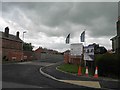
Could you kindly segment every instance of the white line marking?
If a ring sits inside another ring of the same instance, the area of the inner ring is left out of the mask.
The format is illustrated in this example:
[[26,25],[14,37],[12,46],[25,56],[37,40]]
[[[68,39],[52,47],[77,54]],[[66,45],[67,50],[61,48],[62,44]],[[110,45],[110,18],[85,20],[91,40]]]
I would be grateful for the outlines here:
[[[84,81],[70,80],[61,80],[54,77],[42,71],[43,68],[45,68],[45,67],[41,67],[39,70],[41,74],[45,76],[54,80],[66,83],[68,83],[76,85],[89,87],[96,88],[101,88],[101,87],[98,81],[94,82],[96,81]],[[49,66],[50,66],[50,65],[49,64]]]

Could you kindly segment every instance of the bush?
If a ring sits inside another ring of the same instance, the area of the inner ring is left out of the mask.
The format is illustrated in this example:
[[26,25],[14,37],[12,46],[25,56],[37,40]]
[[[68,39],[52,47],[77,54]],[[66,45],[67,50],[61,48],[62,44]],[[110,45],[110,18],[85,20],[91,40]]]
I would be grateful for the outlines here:
[[95,55],[95,63],[97,67],[98,65],[98,74],[101,76],[114,77],[119,78],[120,77],[119,72],[118,65],[120,62],[119,58],[120,54],[113,54],[105,53],[107,54]]

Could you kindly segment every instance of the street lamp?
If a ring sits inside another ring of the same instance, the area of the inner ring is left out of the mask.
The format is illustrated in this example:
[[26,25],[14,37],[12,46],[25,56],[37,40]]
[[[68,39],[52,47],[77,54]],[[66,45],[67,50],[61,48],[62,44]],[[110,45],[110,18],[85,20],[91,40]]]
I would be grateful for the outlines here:
[[26,32],[25,30],[23,33],[23,37],[22,48],[22,62],[24,59],[24,48],[23,50],[24,42],[24,35]]
[[23,43],[24,41],[24,35],[26,32],[25,30],[23,33]]

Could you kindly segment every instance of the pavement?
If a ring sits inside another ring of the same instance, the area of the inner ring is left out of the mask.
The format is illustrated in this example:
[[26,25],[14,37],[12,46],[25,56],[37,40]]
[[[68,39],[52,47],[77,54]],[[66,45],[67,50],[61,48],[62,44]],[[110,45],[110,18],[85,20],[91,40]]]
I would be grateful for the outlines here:
[[43,67],[41,67],[39,71],[40,71],[40,73],[47,77],[57,81],[63,82],[76,85],[88,87],[93,88],[105,90],[119,90],[119,84],[118,86],[119,80],[109,78],[101,77],[96,78],[89,76],[88,77],[84,76],[85,75],[80,76],[73,74],[72,74],[65,72],[62,71],[57,69],[57,65],[58,67],[61,63],[62,62],[50,65]]

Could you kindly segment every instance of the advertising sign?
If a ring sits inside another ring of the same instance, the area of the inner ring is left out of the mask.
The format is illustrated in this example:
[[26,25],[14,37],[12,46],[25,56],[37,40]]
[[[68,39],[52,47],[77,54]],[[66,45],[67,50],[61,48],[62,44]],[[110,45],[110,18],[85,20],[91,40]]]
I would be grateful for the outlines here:
[[79,56],[83,54],[83,44],[81,43],[73,43],[75,44],[71,44],[70,48],[71,50],[70,51],[71,55],[75,56]]
[[89,61],[94,61],[94,46],[86,46],[88,47],[84,47],[84,60]]

